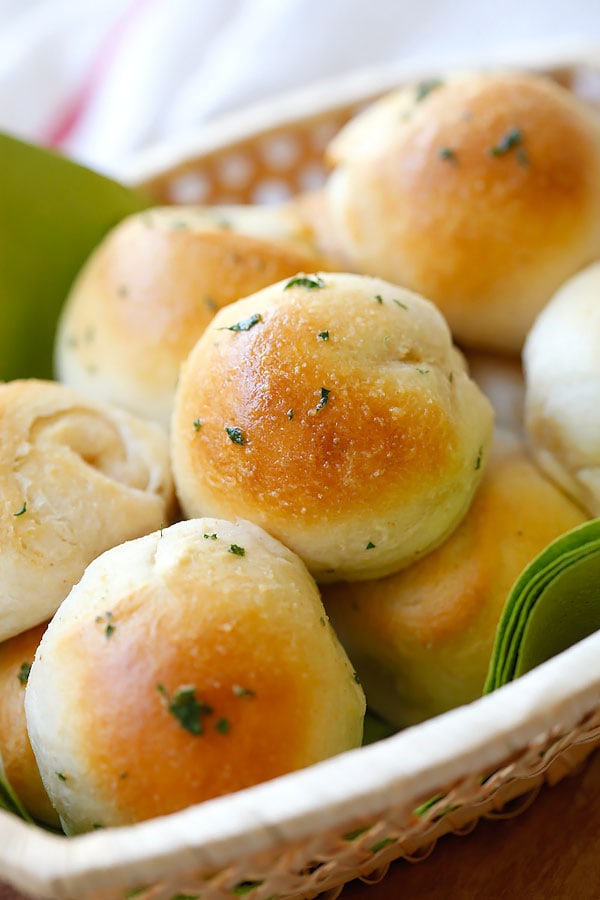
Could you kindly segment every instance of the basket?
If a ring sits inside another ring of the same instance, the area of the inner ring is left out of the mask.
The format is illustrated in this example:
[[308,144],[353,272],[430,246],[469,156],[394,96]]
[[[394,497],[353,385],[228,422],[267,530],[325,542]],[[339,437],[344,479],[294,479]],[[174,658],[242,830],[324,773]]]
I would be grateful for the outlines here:
[[[517,812],[533,799],[543,782],[553,784],[576,770],[600,742],[600,636],[599,632],[493,694],[372,745],[342,755],[306,769],[178,813],[125,828],[108,829],[68,839],[38,829],[0,811],[0,873],[4,881],[33,896],[85,900],[227,900],[244,895],[253,900],[309,898],[322,894],[334,899],[345,883],[357,877],[380,876],[393,859],[424,859],[442,834],[467,832],[480,817]],[[380,68],[284,98],[207,127],[199,139],[156,149],[140,158],[126,177],[142,185],[160,203],[187,202],[211,203],[277,201],[319,185],[324,176],[322,152],[333,133],[363,104],[404,80],[433,73]],[[508,61],[513,65],[547,72],[589,99],[600,100],[600,72],[593,50],[562,58],[557,53]]]

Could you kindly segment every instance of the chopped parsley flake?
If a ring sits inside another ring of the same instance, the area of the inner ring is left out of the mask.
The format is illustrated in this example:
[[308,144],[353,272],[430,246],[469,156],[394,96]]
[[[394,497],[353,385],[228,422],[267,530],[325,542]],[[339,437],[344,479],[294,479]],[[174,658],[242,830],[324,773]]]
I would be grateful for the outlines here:
[[318,334],[318,339],[324,341],[329,341],[329,332],[330,331],[327,330],[320,332]]
[[403,309],[407,310],[408,308],[407,304],[406,304],[399,300],[394,298],[393,301],[396,305]]
[[449,147],[444,147],[439,150],[438,154],[439,158],[443,160],[455,162],[456,160],[456,151]]
[[239,883],[233,888],[232,893],[239,896],[242,896],[261,886],[264,883],[261,881],[245,881]]
[[285,285],[284,290],[287,290],[295,286],[304,287],[309,290],[324,288],[325,282],[319,276],[315,275],[316,276],[298,276],[291,279]]
[[423,375],[425,375],[429,373],[429,369],[421,368],[417,367],[416,370],[419,373]]
[[218,537],[216,533],[204,533],[202,537],[206,540],[213,540],[211,541],[217,540],[217,536]]
[[245,556],[245,549],[242,547],[235,544],[231,544],[228,548],[228,552],[241,557]]
[[19,681],[22,685],[26,684],[28,680],[31,668],[31,663],[27,662],[23,662],[20,667],[17,677]]
[[322,387],[320,391],[320,399],[316,407],[316,411],[320,411],[328,402],[330,391],[329,389]]
[[504,155],[514,148],[522,144],[523,140],[523,135],[520,129],[512,127],[514,128],[509,129],[496,145],[489,150],[490,155],[495,157]]
[[65,775],[61,772],[56,772],[56,775],[59,779],[60,780],[64,782],[67,780],[67,776]]
[[117,627],[110,623],[109,622],[106,626],[105,631],[105,635],[107,639],[111,637],[111,636],[114,632],[116,628]]
[[19,517],[26,513],[27,507],[27,505],[26,500],[19,511],[13,514],[14,516],[15,517]]
[[197,432],[199,431],[202,425],[202,420],[201,422],[200,418],[196,418],[193,423],[194,430]]
[[247,318],[236,323],[226,329],[235,332],[240,332],[247,331],[263,320],[260,314],[256,313]]
[[453,372],[450,372],[448,376],[448,379],[450,383],[453,383],[454,377],[454,376]]
[[287,412],[288,419],[291,420],[293,419],[294,415],[294,411],[291,407]]
[[324,626],[326,626],[326,620],[322,615],[319,620],[321,625]]
[[236,684],[232,686],[232,693],[237,697],[255,697],[255,692],[240,685]]
[[225,430],[228,436],[232,442],[240,446],[244,446],[246,441],[245,434],[242,428],[238,427],[230,427],[226,426]]
[[433,91],[443,86],[444,83],[441,79],[434,78],[422,81],[416,86],[415,96],[415,100],[417,103],[421,102]]
[[383,304],[383,302],[384,302],[382,297],[380,294],[376,294],[378,295],[375,295],[375,300],[376,300],[378,304]]
[[203,716],[207,716],[213,713],[212,707],[199,701],[196,695],[196,688],[192,685],[178,687],[170,698],[163,684],[158,684],[157,689],[164,697],[168,711],[176,718],[182,727],[193,735],[198,736],[203,734]]
[[369,541],[366,546],[366,548],[367,550],[375,548],[376,545],[371,541]]
[[229,721],[225,718],[221,718],[215,723],[215,728],[219,733],[224,735],[229,733],[229,727],[230,729]]
[[480,446],[479,450],[475,465],[475,470],[479,470],[481,468],[483,452],[483,448],[481,447]]

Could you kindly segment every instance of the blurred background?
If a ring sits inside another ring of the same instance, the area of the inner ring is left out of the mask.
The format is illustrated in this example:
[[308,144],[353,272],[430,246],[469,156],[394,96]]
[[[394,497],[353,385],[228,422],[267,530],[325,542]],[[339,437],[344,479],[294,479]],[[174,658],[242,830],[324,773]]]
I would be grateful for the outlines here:
[[600,4],[595,0],[500,0],[488,4],[465,0],[215,0],[0,0],[0,129],[58,149],[110,175],[126,170],[135,154],[165,140],[186,137],[211,120],[294,89],[313,84],[371,66],[413,65],[424,69],[550,54],[593,54],[600,45]]

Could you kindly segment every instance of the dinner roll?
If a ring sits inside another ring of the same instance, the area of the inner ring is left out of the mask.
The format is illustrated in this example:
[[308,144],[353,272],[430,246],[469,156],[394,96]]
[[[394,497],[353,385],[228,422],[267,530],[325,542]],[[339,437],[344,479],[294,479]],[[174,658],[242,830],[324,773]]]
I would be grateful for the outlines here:
[[43,786],[27,732],[24,703],[26,683],[36,650],[46,627],[45,623],[0,644],[0,760],[3,764],[5,776],[13,791],[26,810],[34,819],[56,828],[60,827],[60,822]]
[[600,263],[596,263],[570,280],[558,292],[536,321],[528,336],[524,350],[526,390],[525,405],[525,423],[533,451],[541,467],[593,516],[600,516]]
[[230,519],[238,515],[257,523],[298,553],[318,580],[361,579],[388,574],[428,552],[453,529],[466,511],[485,464],[493,417],[489,403],[467,375],[463,358],[453,346],[445,320],[429,301],[378,278],[339,274],[303,275],[277,283],[222,310],[211,323],[182,367],[171,432],[173,471],[182,508],[188,517],[208,514]]
[[307,230],[290,207],[212,207],[162,207],[128,217],[111,231],[90,258],[77,279],[66,302],[57,331],[55,362],[58,378],[95,399],[112,402],[142,416],[168,425],[180,364],[219,308],[303,268],[323,267],[325,263],[309,243]]
[[485,349],[518,351],[537,313],[566,279],[600,255],[600,122],[597,112],[556,83],[539,75],[512,73],[463,74],[408,87],[385,97],[350,123],[332,142],[329,155],[334,167],[326,189],[334,231],[353,269],[393,280],[427,296],[441,308],[458,343]]
[[42,778],[67,833],[131,823],[167,813],[267,780],[355,747],[361,744],[365,700],[354,672],[326,618],[317,588],[302,562],[285,547],[251,523],[198,518],[111,549],[90,565],[50,624],[33,662],[26,693],[27,724]]
[[121,410],[92,402],[65,385],[35,380],[24,380],[0,384],[0,523],[2,534],[0,545],[0,641],[49,619],[89,563],[98,554],[117,543],[146,533],[171,520],[173,499],[166,433],[159,426],[140,420]]
[[585,521],[584,513],[541,474],[514,436],[507,433],[497,436],[484,477],[466,517],[447,541],[424,559],[404,571],[383,579],[361,583],[326,586],[323,590],[324,603],[335,628],[361,678],[370,707],[398,727],[414,724],[477,698],[482,693],[498,622],[511,586],[526,565],[554,538]]

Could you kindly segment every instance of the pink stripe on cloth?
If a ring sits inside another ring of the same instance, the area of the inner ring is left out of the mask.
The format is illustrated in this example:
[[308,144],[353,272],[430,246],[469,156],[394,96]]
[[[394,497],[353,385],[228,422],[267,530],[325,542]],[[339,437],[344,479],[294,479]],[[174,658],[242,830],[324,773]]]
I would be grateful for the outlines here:
[[111,26],[102,40],[92,60],[87,72],[82,79],[74,94],[67,102],[53,123],[49,125],[41,138],[43,144],[53,147],[60,147],[71,135],[84,115],[92,99],[109,70],[119,45],[138,17],[153,0],[133,0],[120,17]]

